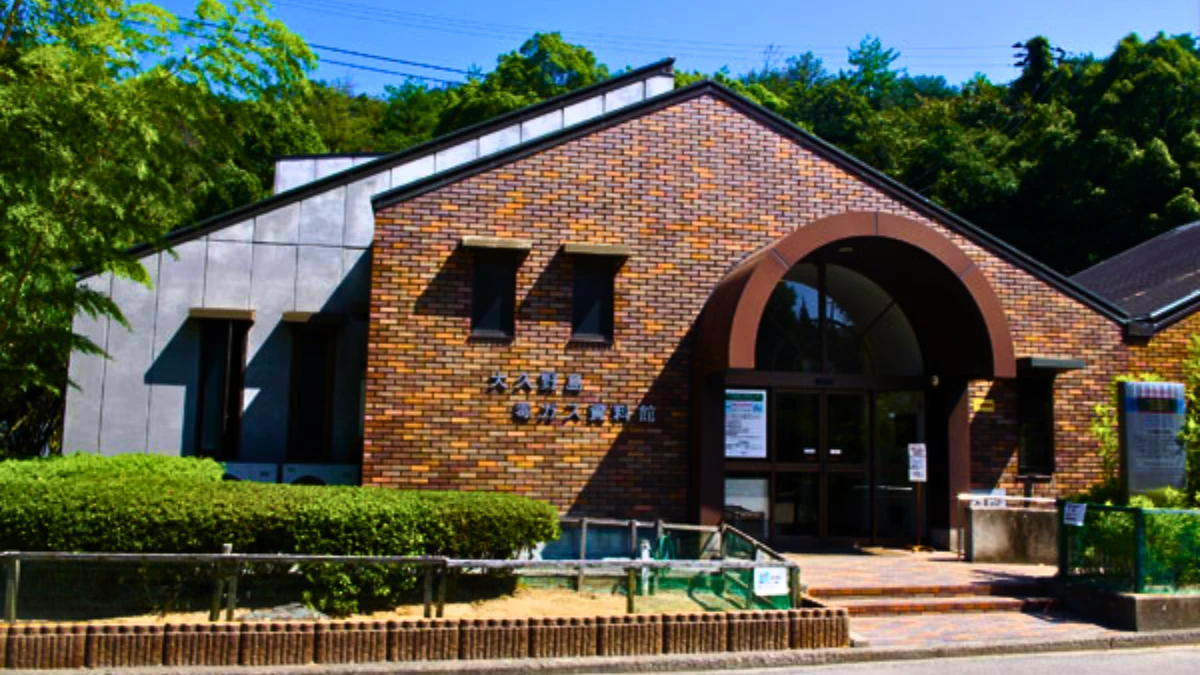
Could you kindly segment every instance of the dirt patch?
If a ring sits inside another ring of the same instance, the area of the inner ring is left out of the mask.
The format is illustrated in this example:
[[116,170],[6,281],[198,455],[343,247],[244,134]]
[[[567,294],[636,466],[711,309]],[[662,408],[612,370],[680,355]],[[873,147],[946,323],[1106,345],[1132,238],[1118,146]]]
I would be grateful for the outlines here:
[[[612,616],[626,613],[626,597],[622,594],[586,592],[552,588],[522,588],[505,595],[472,601],[447,601],[444,608],[444,618],[510,618]],[[688,612],[735,609],[733,605],[716,596],[701,596],[680,591],[661,591],[652,596],[637,596],[636,602],[637,613]],[[96,623],[144,624],[149,623],[202,623],[208,620],[208,612],[193,611],[91,619]],[[381,620],[422,618],[424,611],[424,604],[405,604],[392,610],[357,615],[345,618],[361,620]],[[234,614],[235,620],[243,620],[254,608],[238,608]]]

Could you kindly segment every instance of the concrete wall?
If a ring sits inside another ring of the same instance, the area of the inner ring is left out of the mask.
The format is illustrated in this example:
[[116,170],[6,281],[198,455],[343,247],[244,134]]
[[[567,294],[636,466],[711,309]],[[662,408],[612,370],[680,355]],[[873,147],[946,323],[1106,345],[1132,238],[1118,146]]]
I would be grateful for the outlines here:
[[1057,565],[1057,543],[1058,523],[1056,511],[1018,508],[971,508],[968,513],[964,546],[967,560],[977,562],[1019,563]]
[[[69,375],[79,388],[68,391],[63,448],[70,452],[191,454],[195,440],[195,403],[199,364],[199,334],[196,320],[187,319],[190,308],[253,309],[257,315],[248,337],[241,461],[282,462],[287,447],[291,334],[281,317],[287,310],[355,315],[340,331],[334,397],[334,460],[355,462],[362,425],[361,401],[366,362],[366,320],[374,223],[371,196],[670,90],[674,78],[657,73],[549,111],[544,109],[452,145],[394,162],[381,159],[378,171],[352,179],[335,180],[323,192],[287,201],[277,208],[176,246],[173,252],[154,253],[141,259],[155,284],[149,288],[103,274],[82,282],[112,296],[130,323],[129,329],[113,321],[76,317],[75,329],[106,349],[111,359],[73,353]],[[277,162],[274,191],[279,194],[376,160],[374,156],[288,157]]]

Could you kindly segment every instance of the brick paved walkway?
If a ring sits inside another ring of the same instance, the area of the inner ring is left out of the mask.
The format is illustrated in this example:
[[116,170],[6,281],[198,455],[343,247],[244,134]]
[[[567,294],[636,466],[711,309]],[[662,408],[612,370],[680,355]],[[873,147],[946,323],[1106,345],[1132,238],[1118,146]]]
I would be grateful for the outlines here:
[[1056,567],[1040,565],[980,564],[962,562],[952,552],[920,553],[888,550],[878,554],[864,553],[820,553],[784,554],[789,558],[800,563],[803,583],[813,589],[872,588],[876,587],[895,588],[978,585],[1010,583],[1029,583],[1052,577],[1056,572]]
[[854,617],[851,622],[851,632],[866,639],[872,647],[896,647],[937,646],[967,642],[1000,642],[1030,640],[1072,640],[1119,635],[1122,631],[1116,631],[1061,613],[1047,615],[1016,612],[959,614],[927,614],[908,616],[874,617]]
[[[785,554],[801,564],[802,580],[811,593],[826,602],[846,606],[864,602],[877,595],[890,597],[900,602],[910,599],[933,604],[969,600],[1007,600],[1021,604],[1013,599],[988,597],[992,587],[1013,584],[1020,587],[1033,586],[1055,575],[1056,567],[1041,565],[982,564],[962,562],[952,552],[914,553],[895,549],[870,552],[850,552]],[[1029,640],[1069,640],[1113,636],[1121,633],[1057,610],[1030,611],[1002,611],[925,613],[890,616],[854,616],[851,621],[852,632],[868,641],[872,647],[892,647],[939,646],[968,642],[1003,642]],[[931,599],[927,596],[945,594],[945,600]]]

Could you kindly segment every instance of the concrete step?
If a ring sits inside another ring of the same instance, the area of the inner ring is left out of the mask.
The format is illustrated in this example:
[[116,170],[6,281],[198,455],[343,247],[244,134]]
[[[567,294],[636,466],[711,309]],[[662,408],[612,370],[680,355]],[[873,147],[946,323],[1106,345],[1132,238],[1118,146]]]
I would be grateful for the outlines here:
[[809,587],[807,594],[818,599],[833,601],[849,598],[901,598],[924,597],[1023,596],[1041,595],[1050,593],[1050,586],[1040,582],[1001,582],[999,583],[979,583],[955,585],[902,585],[859,587]]
[[1055,598],[1041,597],[1013,597],[990,595],[956,595],[958,596],[926,597],[913,596],[903,597],[862,597],[825,599],[826,606],[846,608],[851,616],[890,616],[916,614],[946,614],[976,612],[1039,612],[1049,610],[1056,602]]

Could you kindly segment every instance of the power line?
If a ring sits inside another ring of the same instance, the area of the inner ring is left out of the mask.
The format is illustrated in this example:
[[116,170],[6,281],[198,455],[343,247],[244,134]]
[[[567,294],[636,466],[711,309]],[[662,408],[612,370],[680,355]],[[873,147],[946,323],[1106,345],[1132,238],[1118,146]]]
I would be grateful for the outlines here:
[[[468,70],[390,57],[331,46],[312,43],[306,43],[312,48],[381,61],[419,67],[439,71],[466,74],[471,74]],[[450,84],[458,84],[462,82],[395,71],[391,71],[324,59],[320,59],[321,62],[358,68],[378,72],[395,74]],[[176,15],[178,19],[186,23],[201,25],[213,28],[220,28],[220,25],[197,18]],[[236,33],[249,34],[249,31],[242,29],[233,29]]]
[[429,64],[373,54],[313,43],[309,42],[309,46],[316,49],[324,50],[364,58],[387,62],[420,67],[433,70],[464,74],[470,74],[469,70]]
[[321,59],[322,63],[347,67],[378,73],[396,75],[441,83],[449,85],[461,85],[462,81],[455,81],[386,69],[379,68],[329,59]]
[[[535,29],[508,25],[446,18],[331,0],[281,0],[280,4],[306,11],[377,23],[386,23],[420,29],[487,38],[518,39],[530,35]],[[592,45],[660,55],[667,50],[678,56],[685,55],[724,58],[738,57],[743,62],[757,62],[762,45],[746,43],[697,41],[625,36],[583,31],[562,31],[577,39],[584,38]],[[989,51],[993,54],[920,54],[923,58],[945,60],[996,57],[995,50],[1009,50],[1007,45],[989,45],[971,46],[901,47],[897,49],[917,51]],[[788,49],[810,51],[828,56],[844,57],[846,47],[829,45],[793,46]],[[969,67],[977,64],[954,64]],[[754,55],[746,54],[748,50],[754,50]]]
[[[332,9],[348,9],[406,20],[416,24],[489,32],[494,35],[505,34],[527,35],[535,29],[515,25],[476,21],[394,10],[358,3],[330,0],[280,0],[279,4],[320,6]],[[684,40],[581,31],[570,31],[572,35],[645,44],[674,45],[690,45],[709,48],[718,47],[734,48],[741,50],[748,48],[759,49],[762,44],[719,41]],[[950,51],[1009,50],[1009,45],[954,45],[950,46],[910,46],[896,48],[916,51]],[[810,45],[811,49],[844,50],[843,45]]]

